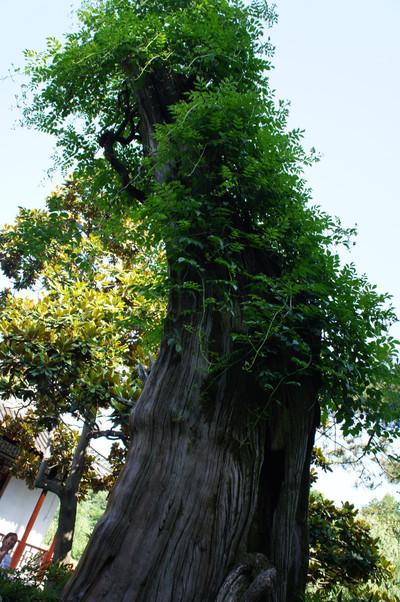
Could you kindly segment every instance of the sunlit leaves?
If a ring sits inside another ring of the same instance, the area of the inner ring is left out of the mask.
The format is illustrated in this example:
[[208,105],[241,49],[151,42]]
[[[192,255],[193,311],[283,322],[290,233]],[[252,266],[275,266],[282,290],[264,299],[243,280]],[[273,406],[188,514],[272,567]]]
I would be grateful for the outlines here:
[[363,599],[377,601],[385,600],[393,602],[396,598],[392,596],[385,586],[394,577],[394,567],[385,557],[384,550],[380,550],[378,540],[373,537],[369,525],[361,519],[357,512],[351,504],[345,503],[340,507],[336,506],[330,501],[324,498],[319,494],[312,494],[310,504],[310,565],[309,574],[310,590],[315,592],[319,600],[330,600],[329,593],[337,588],[337,595],[342,596],[334,599],[346,599],[346,593],[354,596],[354,601]]
[[[161,290],[166,271],[155,268],[155,259],[165,247],[169,264],[169,290],[183,290],[201,312],[210,307],[222,315],[233,317],[240,326],[232,336],[241,358],[235,356],[235,364],[255,374],[265,393],[261,406],[278,400],[283,388],[300,387],[303,378],[313,377],[320,391],[319,400],[324,413],[333,412],[347,434],[396,432],[396,424],[383,392],[386,384],[393,379],[396,345],[388,330],[395,318],[388,296],[378,294],[365,277],[359,277],[352,266],[343,265],[337,253],[339,245],[350,246],[354,232],[310,205],[311,194],[303,180],[303,169],[318,158],[314,150],[304,152],[301,129],[288,130],[288,104],[276,100],[266,77],[271,46],[263,37],[264,27],[274,21],[274,12],[261,2],[244,3],[224,0],[154,1],[111,0],[84,3],[79,31],[68,35],[61,46],[53,41],[43,55],[28,54],[27,71],[31,78],[25,119],[29,125],[56,135],[64,165],[77,165],[93,215],[83,221],[94,225],[86,240],[71,251],[72,263],[63,258],[56,279],[77,278],[81,270],[89,273],[98,240],[127,264],[130,246],[123,242],[123,233],[150,257],[148,285],[124,283],[147,312]],[[121,92],[127,93],[137,135],[129,145],[116,144],[116,152],[147,200],[141,207],[132,207],[111,168],[98,155],[100,134],[125,122]],[[23,239],[9,234],[8,256],[3,261],[22,281],[38,271],[37,253],[24,265],[16,261]],[[157,90],[163,111],[151,126],[152,143],[144,136],[143,90]],[[66,221],[63,226],[67,236],[73,235]],[[219,359],[229,365],[231,357]]]

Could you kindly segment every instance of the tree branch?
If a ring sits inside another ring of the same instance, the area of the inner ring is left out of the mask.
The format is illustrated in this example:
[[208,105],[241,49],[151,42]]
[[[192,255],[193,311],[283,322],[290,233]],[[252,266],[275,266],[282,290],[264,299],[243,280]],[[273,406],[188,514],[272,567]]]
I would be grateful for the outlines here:
[[111,429],[107,429],[109,430],[96,431],[92,433],[91,438],[96,439],[101,437],[105,437],[109,439],[120,439],[124,441],[124,442],[128,441],[126,436],[123,432]]
[[[104,156],[119,176],[123,185],[123,189],[135,200],[143,203],[145,199],[143,191],[133,186],[131,177],[127,168],[117,156],[114,148],[115,142],[125,146],[129,145],[134,140],[140,140],[136,130],[134,120],[136,113],[131,106],[129,89],[125,81],[123,89],[118,98],[118,102],[125,116],[116,130],[106,129],[99,138],[99,143],[104,150]],[[124,132],[129,125],[130,130],[127,136],[124,136]]]
[[99,143],[104,150],[104,156],[119,176],[123,185],[123,189],[135,200],[143,203],[145,199],[145,194],[139,189],[133,186],[129,172],[125,165],[122,162],[115,154],[114,145],[117,142],[121,142],[121,138],[114,132],[110,130],[106,130],[99,138]]
[[77,445],[74,452],[71,464],[71,469],[68,477],[65,483],[65,489],[77,490],[84,468],[86,460],[86,451],[90,441],[90,439],[93,434],[94,417],[93,420],[84,422]]
[[143,383],[144,384],[147,380],[154,365],[154,361],[153,357],[150,352],[149,355],[149,366],[147,367],[143,364],[138,364],[136,367],[136,371],[138,375],[138,376]]
[[48,459],[44,459],[41,463],[36,477],[34,483],[35,488],[43,489],[45,491],[49,491],[55,494],[60,498],[62,488],[61,484],[57,480],[53,479],[48,479],[46,475],[48,468]]
[[127,399],[120,396],[116,396],[117,401],[118,401],[124,405],[128,407],[133,408],[135,404],[131,401]]

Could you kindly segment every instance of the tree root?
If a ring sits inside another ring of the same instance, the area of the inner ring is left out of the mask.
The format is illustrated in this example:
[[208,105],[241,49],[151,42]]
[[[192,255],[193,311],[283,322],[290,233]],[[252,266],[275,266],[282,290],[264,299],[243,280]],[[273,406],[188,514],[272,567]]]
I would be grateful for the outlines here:
[[215,602],[261,602],[266,594],[272,589],[274,581],[276,577],[276,569],[272,566],[264,555],[260,554],[247,554],[240,563],[233,568],[226,578],[219,591]]

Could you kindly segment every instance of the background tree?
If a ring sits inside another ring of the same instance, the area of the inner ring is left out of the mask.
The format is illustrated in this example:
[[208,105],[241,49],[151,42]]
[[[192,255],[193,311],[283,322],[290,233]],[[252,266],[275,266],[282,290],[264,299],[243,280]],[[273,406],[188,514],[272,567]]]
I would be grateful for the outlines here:
[[[79,486],[87,465],[86,452],[91,439],[100,435],[123,438],[124,434],[111,427],[105,432],[95,428],[99,412],[108,408],[121,397],[129,396],[133,401],[139,385],[132,378],[134,365],[141,356],[128,339],[126,329],[119,329],[116,335],[112,326],[127,318],[123,305],[113,292],[95,291],[76,281],[73,288],[60,286],[57,291],[41,296],[38,301],[26,298],[10,298],[0,318],[0,364],[2,373],[0,387],[3,398],[13,397],[21,400],[23,404],[31,403],[33,407],[31,421],[37,434],[41,430],[50,430],[52,440],[48,457],[44,458],[35,480],[35,485],[58,494],[61,505],[55,555],[57,560],[66,558],[71,548]],[[74,441],[74,434],[60,431],[60,422],[65,414],[71,414],[84,422],[79,438]],[[61,465],[57,460],[60,445],[64,445],[67,458],[72,444],[75,449],[67,470],[64,461]],[[48,466],[57,465],[52,478]],[[126,366],[131,366],[132,372],[128,374]]]
[[[268,599],[280,602],[303,600],[308,563],[307,516],[311,451],[320,412],[332,412],[346,434],[394,431],[391,409],[382,396],[382,385],[390,376],[395,347],[386,331],[394,317],[386,299],[350,266],[341,265],[334,246],[347,241],[349,232],[309,203],[311,196],[302,179],[302,166],[312,160],[302,150],[300,131],[287,132],[285,104],[275,102],[266,78],[270,45],[262,40],[264,24],[276,18],[269,8],[256,2],[245,6],[236,0],[168,0],[162,3],[125,0],[84,3],[79,31],[67,36],[63,45],[50,38],[45,54],[27,52],[26,123],[57,136],[61,165],[85,171],[91,192],[107,187],[109,212],[116,215],[128,205],[143,241],[164,245],[168,266],[169,304],[160,353],[132,415],[133,442],[125,468],[63,600],[142,600],[183,602]],[[105,158],[97,159],[101,147]]]
[[388,558],[394,567],[395,571],[394,576],[393,583],[389,583],[388,587],[393,597],[400,597],[400,552],[398,544],[400,536],[400,507],[399,502],[390,495],[385,495],[381,501],[374,500],[362,509],[360,513],[363,519],[370,525],[372,535],[378,540],[380,552]]
[[[114,252],[105,249],[89,221],[79,211],[83,203],[77,201],[75,188],[70,184],[49,198],[47,211],[21,211],[15,224],[6,227],[0,235],[1,260],[7,275],[13,278],[17,288],[34,285],[38,278],[45,290],[38,299],[8,295],[3,300],[3,310],[0,319],[0,363],[2,370],[0,389],[3,398],[14,397],[33,407],[28,422],[24,416],[22,430],[14,428],[14,435],[24,450],[16,467],[32,484],[32,471],[37,472],[37,455],[32,456],[30,464],[25,462],[28,448],[22,440],[22,434],[33,436],[47,428],[52,434],[51,448],[35,477],[35,485],[58,494],[61,505],[55,554],[57,560],[67,558],[72,545],[77,500],[86,494],[89,486],[100,486],[93,470],[93,459],[87,451],[90,440],[102,436],[128,443],[126,399],[133,403],[142,385],[134,370],[138,362],[146,360],[146,352],[153,350],[157,338],[156,333],[163,310],[163,300],[147,299],[143,292],[148,282],[150,259],[131,251],[129,257],[135,256],[136,266],[127,271],[121,258],[114,255],[117,244],[113,243]],[[80,418],[85,422],[79,437],[64,428],[61,422],[65,413]],[[97,427],[98,412],[112,409],[109,428]],[[114,445],[112,457],[121,464],[121,451]],[[103,486],[111,487],[114,478],[111,474],[104,480]],[[57,466],[52,472],[54,478],[49,478],[49,466]],[[122,244],[117,249],[123,255]]]
[[[357,602],[361,600],[395,602],[397,593],[397,570],[398,560],[390,547],[386,546],[386,538],[382,531],[375,528],[374,522],[367,519],[368,506],[360,511],[355,510],[354,506],[347,502],[337,506],[314,489],[311,493],[309,515],[310,537],[310,561],[307,594],[305,600],[309,602],[331,602],[339,600],[349,602]],[[318,446],[313,449],[313,464],[325,472],[332,472],[332,462]],[[317,480],[318,474],[314,466],[311,470],[311,481],[317,489]]]
[[379,547],[379,540],[373,537],[370,526],[359,515],[354,506],[346,502],[339,507],[319,494],[314,492],[311,496],[310,511],[310,563],[309,574],[310,592],[313,592],[317,600],[345,600],[396,601],[390,586],[394,579],[394,566],[387,560],[387,551]]

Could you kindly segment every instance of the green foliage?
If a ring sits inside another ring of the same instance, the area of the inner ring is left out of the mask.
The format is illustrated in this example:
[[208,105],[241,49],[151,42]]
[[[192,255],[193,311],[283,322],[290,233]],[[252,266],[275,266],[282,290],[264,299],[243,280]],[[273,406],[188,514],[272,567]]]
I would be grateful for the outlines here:
[[371,536],[369,526],[357,517],[357,512],[352,505],[346,502],[340,507],[336,507],[334,503],[324,498],[319,494],[312,494],[310,504],[310,578],[313,583],[327,585],[332,585],[339,582],[345,585],[350,585],[373,578],[378,581],[383,579],[391,574],[391,567],[380,555],[377,541]]
[[136,364],[144,359],[146,353],[157,348],[160,336],[160,324],[165,310],[162,294],[151,292],[162,280],[157,271],[164,261],[160,248],[146,255],[133,244],[136,228],[126,215],[123,219],[125,240],[107,234],[102,227],[108,216],[78,195],[84,193],[82,181],[71,179],[68,184],[49,197],[46,211],[21,210],[16,222],[0,231],[0,260],[5,273],[14,280],[17,288],[34,285],[39,277],[44,288],[38,298],[8,294],[3,300],[3,308],[0,318],[0,362],[2,369],[0,390],[3,397],[13,396],[25,401],[35,400],[37,414],[40,418],[40,427],[54,427],[54,417],[64,412],[83,415],[89,415],[118,402],[119,397],[135,400],[142,385],[132,376]]
[[310,551],[309,586],[310,600],[316,599],[321,601],[336,600],[350,601],[363,600],[395,602],[396,598],[390,584],[394,581],[394,567],[387,559],[389,555],[372,533],[368,523],[361,519],[352,505],[346,502],[339,508],[319,494],[312,494],[310,502]]
[[[117,396],[134,397],[138,387],[126,367],[134,363],[136,340],[130,341],[127,334],[133,330],[135,323],[130,309],[113,290],[100,290],[103,282],[99,282],[99,290],[93,290],[86,282],[76,281],[72,287],[55,284],[51,292],[40,297],[38,301],[24,297],[11,297],[0,318],[0,362],[2,369],[0,388],[3,397],[13,396],[24,401],[34,400],[42,428],[52,428],[58,420],[54,421],[54,415],[67,412],[89,415],[102,407],[106,407]],[[106,274],[103,283],[107,285]]]
[[304,598],[304,602],[397,602],[397,598],[394,598],[383,589],[378,586],[370,585],[358,588],[356,592],[351,593],[348,589],[339,584],[332,587],[329,591],[317,592],[307,591]]
[[377,538],[380,551],[391,562],[395,569],[393,583],[388,584],[391,594],[398,598],[400,597],[400,550],[399,546],[400,534],[400,503],[391,496],[387,495],[381,500],[375,500],[371,502],[361,510],[361,515],[366,522],[370,525],[372,535]]
[[[114,2],[89,2],[80,13],[82,27],[79,32],[67,35],[64,46],[49,38],[47,50],[41,54],[30,51],[26,53],[26,70],[32,79],[25,94],[33,93],[33,111],[24,112],[27,123],[41,130],[57,134],[59,147],[63,149],[63,161],[69,166],[72,161],[89,162],[93,159],[97,146],[97,139],[102,130],[120,122],[124,115],[118,99],[127,74],[131,70],[135,84],[139,87],[150,72],[166,69],[183,77],[201,81],[222,81],[228,76],[241,82],[243,87],[254,86],[254,78],[261,83],[261,73],[269,64],[257,55],[257,51],[268,51],[270,45],[261,43],[258,39],[262,32],[262,18],[274,19],[273,13],[266,7],[255,3],[245,8],[241,2],[214,1],[168,2],[161,7],[157,2],[137,3],[130,0],[118,0]],[[134,161],[135,149],[130,149],[129,160]],[[79,126],[75,127],[72,118],[79,116]]]
[[[52,431],[51,465],[57,466],[57,478],[63,483],[68,476],[73,452],[78,440],[78,432],[63,426],[62,417],[65,413],[91,420],[103,409],[110,413],[114,427],[128,441],[128,406],[120,400],[136,401],[143,383],[134,375],[137,364],[147,360],[147,353],[158,349],[161,322],[165,311],[165,302],[162,294],[163,252],[159,246],[146,255],[135,241],[137,228],[126,214],[118,216],[119,227],[112,235],[104,226],[109,216],[84,197],[85,187],[82,179],[70,178],[69,182],[48,198],[46,210],[21,210],[14,224],[5,227],[0,233],[0,261],[6,274],[13,279],[17,289],[41,283],[41,293],[31,296],[7,293],[3,297],[0,318],[0,395],[4,398],[14,397],[30,407],[30,414],[7,420],[2,426],[2,433],[16,442],[22,451],[13,469],[15,474],[33,486],[40,460],[33,440],[44,428]],[[80,485],[79,496],[84,497],[90,487],[111,487],[116,477],[115,471],[100,481],[92,467],[93,457],[87,453],[85,469]],[[123,450],[115,444],[111,456],[112,463],[120,468]]]
[[55,564],[50,565],[42,574],[38,575],[38,565],[36,559],[34,559],[22,568],[11,572],[0,571],[0,594],[2,602],[58,602],[61,592],[65,585],[71,574],[71,567],[63,565]]
[[[67,36],[62,44],[50,38],[45,53],[26,52],[26,70],[31,80],[25,91],[25,123],[56,136],[62,165],[68,169],[74,166],[85,182],[85,194],[105,210],[104,199],[113,224],[126,214],[137,226],[138,239],[150,249],[165,244],[169,265],[169,287],[187,299],[186,328],[191,328],[194,315],[211,307],[224,316],[237,316],[238,330],[232,333],[232,353],[214,357],[214,373],[232,365],[255,374],[266,395],[257,411],[260,418],[267,414],[270,403],[278,400],[282,387],[297,387],[310,376],[320,383],[320,402],[324,414],[333,413],[346,434],[358,434],[362,429],[379,436],[398,431],[391,404],[385,403],[382,384],[392,382],[396,343],[387,332],[395,317],[387,295],[378,294],[365,278],[357,275],[353,265],[341,265],[336,249],[339,244],[348,245],[352,232],[310,204],[310,193],[302,178],[302,168],[316,159],[301,147],[302,131],[287,131],[288,106],[275,100],[266,78],[271,50],[269,42],[263,42],[263,29],[276,19],[272,10],[262,3],[219,0],[168,1],[162,4],[129,0],[86,1],[80,13],[80,30]],[[156,83],[163,92],[162,109],[166,113],[155,119],[154,131],[145,132],[142,94]],[[181,347],[178,335],[170,334],[170,343],[178,353]],[[105,146],[107,135],[112,141],[112,151]],[[106,151],[103,159],[98,156],[99,145]],[[126,181],[136,189],[129,196]],[[202,326],[197,326],[198,336],[203,339]],[[183,316],[170,317],[172,324]]]
[[121,270],[135,269],[144,271],[145,276],[151,270],[152,278],[142,278],[142,288],[151,284],[153,288],[161,284],[165,270],[162,250],[158,247],[144,253],[139,244],[138,227],[132,220],[129,208],[125,208],[123,212],[110,205],[110,194],[105,187],[93,193],[91,179],[81,170],[67,178],[64,185],[60,187],[46,199],[46,208],[42,210],[28,209],[21,208],[14,223],[3,227],[0,233],[0,264],[4,274],[11,279],[16,290],[32,287],[38,282],[46,286],[48,276],[45,269],[49,263],[54,265],[54,258],[57,257],[57,265],[62,268],[63,280],[80,279],[94,283],[103,266],[107,264],[118,264]]

